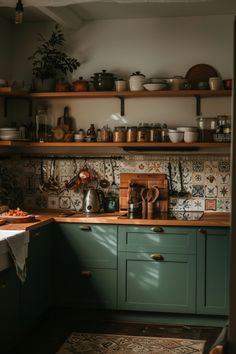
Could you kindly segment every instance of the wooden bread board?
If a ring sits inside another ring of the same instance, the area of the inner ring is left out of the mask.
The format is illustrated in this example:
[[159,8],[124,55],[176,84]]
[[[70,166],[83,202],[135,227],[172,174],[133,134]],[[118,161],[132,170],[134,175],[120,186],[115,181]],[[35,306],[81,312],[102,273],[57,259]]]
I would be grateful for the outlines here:
[[168,212],[169,205],[168,196],[168,180],[166,174],[146,174],[124,173],[120,173],[120,191],[119,200],[120,210],[124,211],[128,209],[128,202],[130,190],[130,183],[136,183],[143,186],[145,188],[149,188],[153,186],[157,186],[160,192],[157,202],[155,203],[155,207],[158,211],[163,212]]

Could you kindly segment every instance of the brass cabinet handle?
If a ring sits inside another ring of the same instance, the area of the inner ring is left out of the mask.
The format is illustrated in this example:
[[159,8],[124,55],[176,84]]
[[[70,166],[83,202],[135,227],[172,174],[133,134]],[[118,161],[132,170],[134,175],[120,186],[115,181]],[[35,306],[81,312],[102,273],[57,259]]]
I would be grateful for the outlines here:
[[156,254],[151,254],[150,257],[151,258],[156,261],[164,261],[164,257],[160,254],[158,253],[154,253]]
[[41,235],[41,234],[40,230],[39,232],[35,232],[33,235],[33,237],[37,237]]
[[80,275],[82,276],[80,277],[87,278],[91,278],[92,276],[92,272],[90,271],[81,271]]
[[91,226],[87,225],[80,225],[80,230],[85,231],[91,231]]
[[164,231],[165,230],[161,227],[160,227],[154,226],[156,227],[152,227],[151,230],[152,231],[156,233],[163,233]]

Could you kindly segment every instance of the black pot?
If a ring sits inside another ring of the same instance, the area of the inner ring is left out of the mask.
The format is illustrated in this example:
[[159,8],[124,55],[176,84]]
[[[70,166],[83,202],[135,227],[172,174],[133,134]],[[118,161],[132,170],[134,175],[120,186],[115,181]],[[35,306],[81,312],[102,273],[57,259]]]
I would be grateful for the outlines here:
[[93,78],[92,76],[94,88],[97,91],[111,91],[114,89],[115,79],[117,78],[115,78],[113,73],[107,73],[106,70],[102,70],[102,72],[96,73],[95,72]]

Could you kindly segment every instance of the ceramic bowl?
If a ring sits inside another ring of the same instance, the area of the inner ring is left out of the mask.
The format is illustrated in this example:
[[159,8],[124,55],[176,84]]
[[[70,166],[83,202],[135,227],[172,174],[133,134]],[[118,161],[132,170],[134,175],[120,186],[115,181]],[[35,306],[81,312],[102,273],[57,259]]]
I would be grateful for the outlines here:
[[197,127],[191,126],[180,126],[182,127],[177,127],[176,129],[177,131],[190,132],[195,132],[199,129]]
[[145,84],[143,85],[146,90],[151,91],[163,90],[167,88],[167,84],[165,83],[148,83],[150,84]]
[[184,142],[189,143],[193,143],[198,141],[198,137],[199,133],[196,131],[185,131],[184,134]]
[[168,134],[171,142],[174,143],[178,143],[183,141],[184,137],[184,132],[180,131],[176,131],[178,130],[174,131],[169,131]]

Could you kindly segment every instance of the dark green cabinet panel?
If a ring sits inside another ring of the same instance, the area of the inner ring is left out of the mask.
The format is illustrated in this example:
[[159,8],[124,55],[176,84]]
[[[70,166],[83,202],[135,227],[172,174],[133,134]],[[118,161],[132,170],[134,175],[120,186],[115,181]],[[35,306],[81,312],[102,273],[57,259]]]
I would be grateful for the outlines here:
[[21,291],[20,315],[22,328],[26,328],[26,329],[34,323],[44,314],[51,304],[52,286],[52,256],[51,233],[51,224],[37,229],[30,231],[30,239],[28,247],[28,256],[26,264],[27,266],[27,274],[26,281],[22,284]]
[[104,308],[115,309],[117,305],[117,225],[88,225],[61,223],[54,225],[54,262],[55,288],[54,297],[57,304],[80,307]]
[[1,272],[0,273],[0,344],[0,351],[11,343],[14,337],[18,333],[19,327],[19,316],[20,294],[20,282],[16,274],[15,266],[14,268],[13,264],[11,267]]
[[196,271],[196,259],[195,255],[162,254],[163,261],[154,261],[151,254],[143,253],[131,253],[119,252],[118,275],[118,308],[130,310],[157,311],[187,313],[195,313]]
[[228,315],[229,291],[229,229],[223,228],[205,228],[198,231],[197,246],[197,313],[201,314]]
[[138,252],[161,252],[168,253],[195,254],[196,250],[196,229],[188,227],[163,227],[141,226],[119,226],[119,251]]
[[[117,225],[96,225],[60,223],[60,224],[55,225],[55,235],[54,242],[58,249],[59,257],[64,258],[68,258],[68,261],[80,264],[87,267],[98,268],[117,268]],[[60,241],[60,245],[58,245],[58,240],[57,233],[59,233]]]

